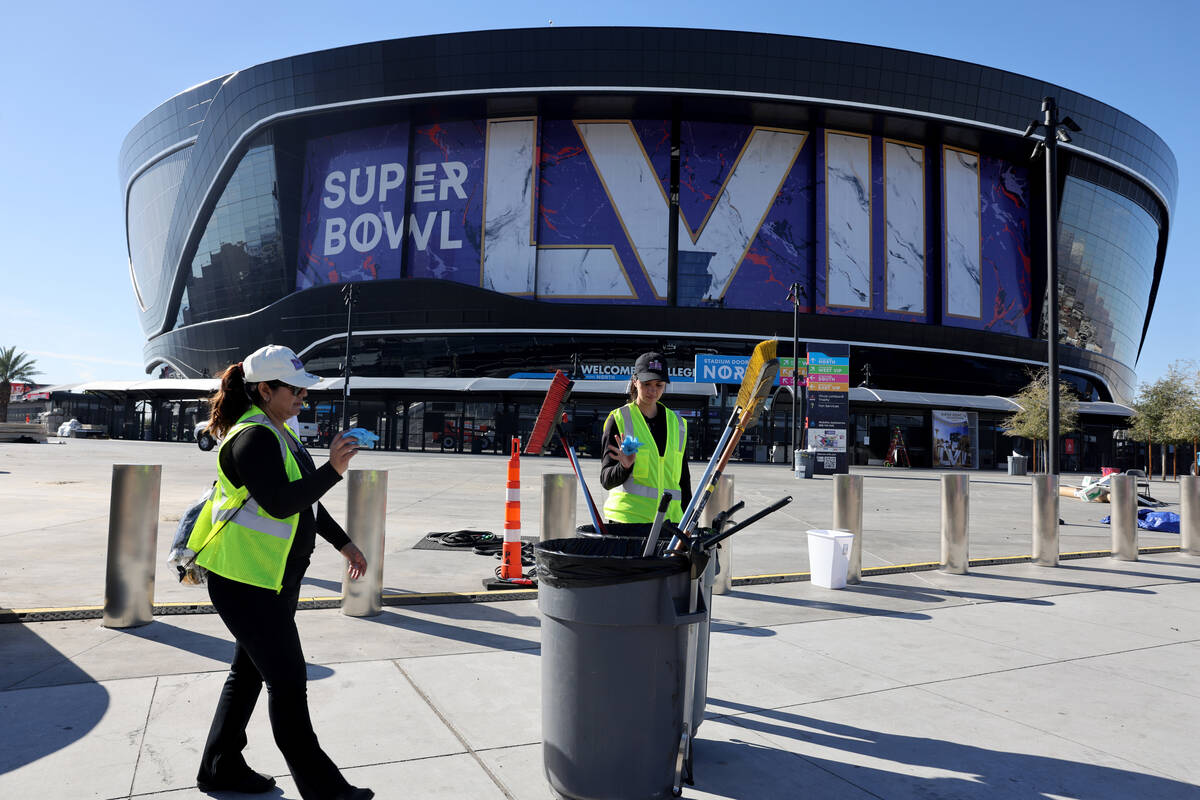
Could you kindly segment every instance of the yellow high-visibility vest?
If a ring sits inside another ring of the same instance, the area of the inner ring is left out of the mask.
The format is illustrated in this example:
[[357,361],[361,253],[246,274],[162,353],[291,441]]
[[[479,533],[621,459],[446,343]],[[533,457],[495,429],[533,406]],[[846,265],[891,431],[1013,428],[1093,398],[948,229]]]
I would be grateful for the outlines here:
[[622,438],[631,433],[646,445],[638,451],[631,475],[624,483],[610,490],[603,509],[605,517],[613,522],[648,523],[654,520],[663,493],[669,491],[673,496],[667,511],[666,518],[677,525],[682,519],[680,479],[687,438],[687,421],[665,406],[660,407],[666,414],[666,444],[664,454],[660,456],[647,422],[636,404],[629,403],[610,413]]
[[[235,487],[220,467],[220,452],[244,429],[258,425],[265,427],[275,435],[279,443],[288,480],[295,481],[302,477],[299,465],[291,449],[261,408],[253,405],[227,433],[218,450],[218,480],[212,496],[203,508],[189,536],[187,547],[198,552],[197,564],[223,577],[256,586],[280,591],[287,558],[298,527],[299,513],[281,519],[271,516],[250,496],[247,486]],[[296,435],[288,429],[288,436]],[[215,528],[216,534],[208,541]]]

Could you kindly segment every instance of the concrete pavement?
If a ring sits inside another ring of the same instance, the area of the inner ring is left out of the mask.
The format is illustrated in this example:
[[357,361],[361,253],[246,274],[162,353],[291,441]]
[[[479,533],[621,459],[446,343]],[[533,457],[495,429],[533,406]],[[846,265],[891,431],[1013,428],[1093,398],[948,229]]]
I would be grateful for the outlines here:
[[[1131,563],[1101,557],[1065,561],[1057,569],[1018,564],[974,568],[965,577],[932,571],[870,576],[860,585],[836,592],[800,582],[742,586],[714,599],[707,718],[698,732],[695,798],[1200,798],[1200,764],[1193,745],[1200,718],[1200,558],[1158,552]],[[353,783],[372,786],[380,798],[550,798],[541,761],[539,623],[536,601],[389,606],[375,619],[347,618],[336,609],[303,611],[298,618],[309,664],[311,705],[320,739]],[[93,619],[0,624],[0,798],[203,798],[193,783],[198,756],[233,643],[215,614],[161,616],[142,628],[109,631]],[[67,445],[0,445],[0,496],[9,512],[0,534],[0,607],[19,608],[101,602],[108,474],[112,463],[164,463],[163,517],[190,498],[212,461],[188,446],[70,441]],[[391,471],[385,587],[398,592],[476,589],[492,562],[480,556],[410,549],[425,531],[472,527],[501,518],[503,458],[376,454],[357,459],[355,467],[383,465]],[[754,509],[790,491],[798,502],[735,538],[735,575],[807,569],[802,529],[829,525],[830,480],[796,481],[779,465],[737,465],[737,496]],[[937,559],[937,484],[930,472],[902,476],[867,474],[863,566]],[[972,475],[972,556],[1029,552],[1028,484],[1000,475]],[[1108,508],[1064,500],[1063,549],[1108,549],[1108,529],[1094,521]],[[252,720],[247,760],[280,780],[274,798],[298,798],[271,736],[263,702]],[[338,593],[336,554],[314,560],[312,593]],[[565,461],[527,460],[524,485],[540,486],[535,465],[559,472]],[[199,600],[205,594],[174,585],[159,571],[159,593]],[[344,490],[336,490],[329,505],[344,520]],[[1140,544],[1178,544],[1178,536],[1158,534]]]

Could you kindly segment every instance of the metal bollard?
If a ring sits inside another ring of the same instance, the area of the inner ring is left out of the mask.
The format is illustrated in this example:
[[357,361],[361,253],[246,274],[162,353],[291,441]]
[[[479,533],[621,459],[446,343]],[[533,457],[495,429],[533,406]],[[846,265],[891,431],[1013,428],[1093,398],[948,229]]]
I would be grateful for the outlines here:
[[1058,524],[1059,516],[1059,479],[1057,475],[1039,474],[1031,476],[1032,492],[1032,527],[1033,531],[1032,552],[1033,563],[1042,566],[1058,566],[1060,552]]
[[[701,515],[700,527],[709,527],[717,514],[733,505],[734,491],[734,481],[732,475],[723,475]],[[713,580],[712,592],[716,594],[728,594],[732,587],[732,552],[731,545],[733,536],[721,542],[714,553],[716,563],[716,574]]]
[[1200,477],[1194,476],[1182,476],[1180,490],[1181,548],[1182,553],[1200,557]]
[[847,584],[861,584],[862,502],[863,498],[862,475],[834,475],[833,528],[850,532],[854,537],[850,552],[847,576]]
[[104,605],[102,626],[109,628],[126,628],[144,625],[152,621],[156,546],[160,502],[161,465],[113,465]]
[[549,539],[572,538],[576,537],[577,485],[577,477],[572,473],[560,473],[556,474],[543,474],[542,479],[542,494],[540,540],[545,541]]
[[1110,489],[1111,514],[1110,521],[1112,540],[1112,558],[1121,561],[1138,561],[1136,478],[1130,475],[1112,475]]
[[343,596],[342,613],[353,617],[377,616],[382,612],[382,587],[388,474],[387,470],[348,470],[347,534],[363,553],[367,561],[367,570],[361,578],[352,581],[344,574],[342,585]]
[[941,482],[941,571],[953,574],[967,574],[969,561],[968,551],[969,499],[969,477],[965,474],[942,475]]

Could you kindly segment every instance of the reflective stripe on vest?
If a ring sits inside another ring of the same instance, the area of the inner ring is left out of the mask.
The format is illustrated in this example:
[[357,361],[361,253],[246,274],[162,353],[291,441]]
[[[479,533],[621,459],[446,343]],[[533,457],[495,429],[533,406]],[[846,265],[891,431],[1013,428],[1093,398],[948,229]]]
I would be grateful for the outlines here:
[[[198,564],[222,576],[245,583],[280,591],[286,562],[298,525],[299,513],[283,519],[275,518],[262,509],[245,486],[235,487],[221,469],[218,451],[218,483],[213,495],[210,513],[201,515],[189,538],[189,546],[212,538],[196,558]],[[258,407],[252,407],[229,431],[220,447],[225,448],[240,432],[251,426],[260,425],[267,427],[277,439],[288,481],[300,480],[301,472],[294,453],[282,436],[295,436],[288,429],[281,433]],[[221,526],[214,538],[208,535],[217,525]]]
[[634,433],[649,440],[634,463],[634,469],[624,483],[610,490],[604,506],[605,516],[615,522],[651,522],[656,514],[659,500],[663,492],[670,491],[674,496],[667,512],[667,518],[676,523],[682,520],[681,490],[679,485],[683,454],[686,450],[686,421],[666,407],[662,407],[667,415],[667,439],[663,455],[659,455],[658,448],[640,411],[635,419],[632,404],[628,404],[614,411],[619,432],[623,435]]

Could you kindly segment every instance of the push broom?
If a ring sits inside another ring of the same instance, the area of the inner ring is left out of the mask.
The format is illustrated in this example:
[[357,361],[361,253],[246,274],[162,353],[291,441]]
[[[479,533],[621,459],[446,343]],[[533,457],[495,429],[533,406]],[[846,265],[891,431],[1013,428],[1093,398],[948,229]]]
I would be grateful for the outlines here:
[[[732,419],[736,419],[723,449],[718,447],[702,481],[702,489],[689,505],[689,514],[681,521],[680,534],[672,538],[667,551],[687,552],[690,562],[688,614],[695,614],[698,608],[700,583],[709,559],[710,550],[705,548],[696,532],[701,514],[717,485],[724,469],[746,429],[754,425],[778,374],[777,341],[768,339],[756,346],[745,372]],[[682,729],[676,760],[673,794],[680,797],[685,771],[691,783],[692,745],[695,733],[694,700],[699,634],[697,622],[687,625],[686,656]]]
[[557,431],[575,473],[584,492],[589,514],[596,532],[606,536],[607,531],[601,519],[597,508],[582,474],[576,453],[562,423],[564,416],[562,408],[570,393],[574,381],[569,380],[563,371],[559,370],[555,373],[532,430],[525,451],[526,455],[539,455],[553,432]]
[[[687,508],[684,513],[678,529],[685,535],[690,537],[696,529],[705,506],[718,485],[722,473],[746,429],[752,427],[758,416],[779,372],[779,363],[776,357],[778,342],[774,340],[765,340],[756,345],[745,371],[734,410],[709,463]],[[668,551],[680,549],[681,545],[680,535],[675,535],[669,544]]]

